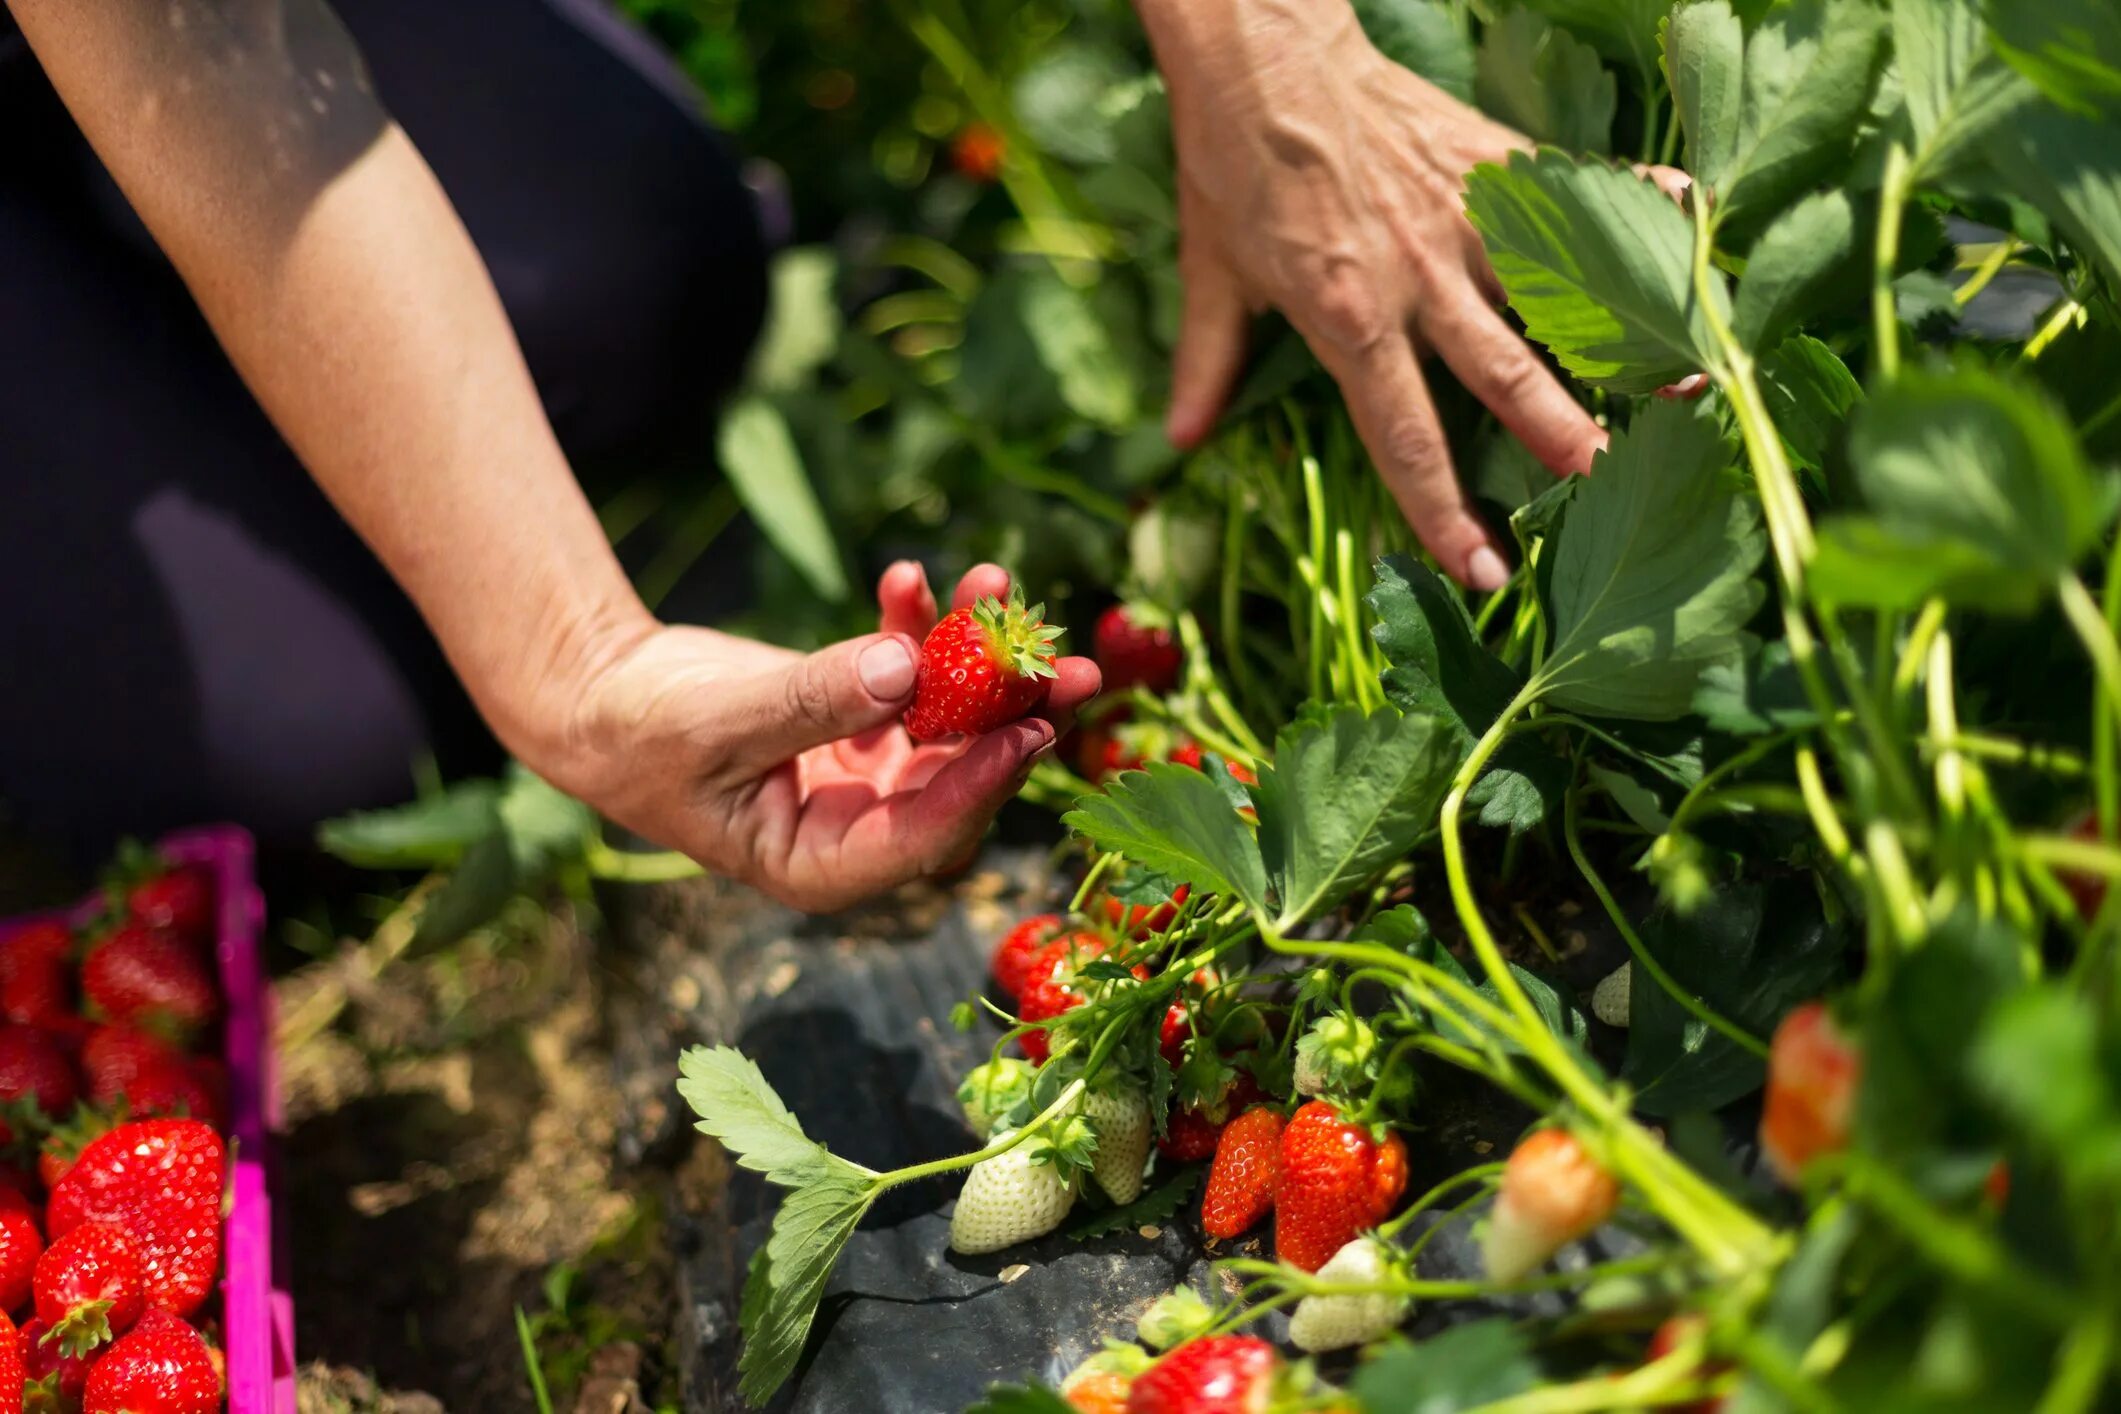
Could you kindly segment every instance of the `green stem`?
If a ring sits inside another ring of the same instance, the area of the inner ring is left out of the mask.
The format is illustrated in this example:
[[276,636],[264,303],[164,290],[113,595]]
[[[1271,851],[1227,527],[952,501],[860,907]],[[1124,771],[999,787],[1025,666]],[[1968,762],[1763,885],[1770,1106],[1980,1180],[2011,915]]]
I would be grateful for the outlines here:
[[1907,149],[1895,142],[1888,151],[1881,195],[1881,208],[1874,259],[1872,297],[1875,347],[1879,373],[1887,383],[1898,377],[1900,366],[1899,320],[1892,290],[1913,173]]
[[1723,1016],[1678,983],[1646,947],[1582,847],[1578,826],[1578,790],[1570,789],[1564,800],[1564,834],[1567,850],[1631,952],[1636,965],[1688,1013],[1750,1053],[1764,1060],[1768,1057],[1768,1045]]
[[670,882],[702,876],[705,872],[704,868],[688,856],[676,851],[641,853],[622,851],[597,838],[590,842],[585,853],[585,863],[591,875],[600,879],[630,883]]
[[2082,581],[2073,573],[2065,572],[2057,582],[2058,597],[2065,615],[2093,663],[2098,686],[2095,701],[2095,719],[2104,718],[2110,721],[2121,703],[2121,644],[2107,618]]

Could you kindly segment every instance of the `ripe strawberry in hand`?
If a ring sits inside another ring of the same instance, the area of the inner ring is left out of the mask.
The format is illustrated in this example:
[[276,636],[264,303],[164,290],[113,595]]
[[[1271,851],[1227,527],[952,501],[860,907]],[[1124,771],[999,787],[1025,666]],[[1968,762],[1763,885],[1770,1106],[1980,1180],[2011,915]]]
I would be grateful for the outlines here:
[[1167,693],[1178,684],[1183,664],[1183,655],[1169,627],[1155,621],[1159,616],[1123,605],[1113,605],[1101,614],[1093,630],[1094,654],[1106,687],[1116,692],[1137,686],[1155,695]]
[[215,890],[211,872],[199,865],[178,865],[152,875],[133,885],[125,896],[128,916],[148,929],[172,932],[190,941],[203,941],[211,937],[214,921]]
[[83,995],[94,1012],[107,1020],[136,1026],[182,1042],[216,1017],[219,1003],[215,986],[194,946],[173,934],[156,932],[132,923],[121,925],[92,950],[82,968]]
[[1482,1248],[1489,1278],[1510,1283],[1530,1274],[1563,1246],[1590,1233],[1605,1222],[1619,1206],[1619,1184],[1573,1134],[1564,1129],[1542,1129],[1521,1140],[1508,1159]]
[[123,1124],[89,1143],[69,1172],[53,1188],[46,1216],[53,1241],[89,1222],[109,1222],[129,1235],[140,1260],[148,1305],[187,1316],[205,1301],[219,1269],[221,1203],[225,1154],[222,1142],[209,1125],[190,1119],[156,1119]]
[[1273,1399],[1275,1377],[1281,1362],[1273,1346],[1253,1336],[1224,1335],[1200,1338],[1178,1346],[1133,1382],[1126,1414],[1265,1414]]
[[1783,1183],[1796,1186],[1806,1165],[1819,1156],[1838,1152],[1847,1146],[1861,1067],[1861,1054],[1823,1005],[1815,1002],[1796,1007],[1782,1021],[1771,1040],[1766,1091],[1760,1134],[1763,1156]]
[[1280,1145],[1285,1122],[1275,1110],[1262,1106],[1245,1110],[1221,1130],[1202,1203],[1202,1229],[1210,1238],[1234,1240],[1264,1217],[1274,1206],[1280,1175]]
[[1013,588],[1007,604],[987,595],[970,608],[951,611],[930,631],[921,649],[914,699],[903,718],[912,739],[923,742],[992,731],[1026,716],[1044,700],[1049,682],[1056,677],[1054,641],[1064,630],[1042,623],[1043,604],[1025,609],[1020,589]]
[[1350,1241],[1385,1218],[1403,1194],[1408,1177],[1404,1142],[1390,1132],[1379,1142],[1368,1128],[1352,1125],[1330,1102],[1314,1100],[1299,1108],[1283,1132],[1275,1234],[1277,1258],[1305,1272],[1314,1272]]
[[1060,915],[1048,913],[1031,916],[1021,921],[997,945],[991,957],[991,972],[997,988],[1012,1000],[1019,999],[1025,987],[1033,958],[1065,925]]
[[97,1362],[89,1374],[83,1409],[85,1414],[215,1414],[221,1408],[222,1382],[211,1351],[203,1337],[186,1322],[165,1312],[151,1310]]
[[83,1356],[130,1329],[144,1311],[143,1276],[140,1261],[125,1233],[111,1224],[90,1221],[54,1241],[36,1264],[33,1285],[37,1317],[49,1328],[49,1338],[66,1355]]

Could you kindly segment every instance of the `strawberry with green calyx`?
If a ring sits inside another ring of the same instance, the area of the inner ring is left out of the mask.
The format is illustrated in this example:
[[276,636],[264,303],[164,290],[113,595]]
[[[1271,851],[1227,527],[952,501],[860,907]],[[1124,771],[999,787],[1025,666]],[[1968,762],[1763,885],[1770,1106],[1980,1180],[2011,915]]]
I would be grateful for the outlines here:
[[129,1235],[140,1261],[147,1304],[186,1317],[206,1301],[220,1268],[220,1216],[225,1158],[223,1143],[209,1125],[190,1119],[156,1119],[125,1123],[89,1143],[66,1175],[53,1187],[47,1211],[48,1232],[53,1242],[88,1222],[107,1222]]
[[0,1024],[0,1144],[9,1143],[19,1136],[28,1136],[31,1142],[49,1126],[51,1121],[73,1109],[78,1097],[78,1082],[74,1067],[58,1044],[42,1030],[27,1025]]
[[1405,1146],[1396,1133],[1353,1123],[1332,1103],[1313,1099],[1298,1109],[1282,1133],[1280,1184],[1276,1200],[1275,1252],[1280,1261],[1306,1272],[1314,1272],[1356,1236],[1383,1221],[1403,1194],[1408,1176]]
[[[1410,1304],[1406,1296],[1381,1288],[1371,1293],[1307,1296],[1299,1302],[1290,1320],[1290,1341],[1300,1349],[1313,1354],[1370,1344],[1392,1330],[1404,1319]],[[1319,1280],[1349,1286],[1388,1287],[1396,1277],[1394,1254],[1380,1239],[1368,1235],[1349,1241],[1315,1273]]]
[[1194,1339],[1170,1351],[1134,1381],[1126,1414],[1264,1414],[1273,1404],[1282,1363],[1273,1346],[1253,1336],[1223,1335]]
[[1069,1406],[1080,1414],[1124,1414],[1133,1382],[1151,1363],[1149,1355],[1139,1347],[1125,1342],[1108,1341],[1105,1349],[1078,1365],[1062,1382],[1059,1391]]
[[0,1189],[0,1311],[20,1310],[32,1295],[36,1268],[46,1247],[30,1199],[10,1188]]
[[1281,1165],[1280,1150],[1284,1119],[1275,1109],[1258,1105],[1239,1114],[1226,1125],[1220,1134],[1203,1196],[1201,1220],[1204,1233],[1212,1239],[1234,1240],[1272,1211],[1279,1186]]
[[1171,629],[1169,616],[1149,605],[1113,604],[1098,617],[1093,630],[1093,651],[1106,689],[1116,692],[1138,687],[1153,695],[1163,695],[1177,686],[1184,666],[1183,653]]
[[905,727],[917,742],[993,731],[1032,712],[1044,699],[1049,684],[1056,676],[1054,642],[1064,630],[1042,623],[1043,604],[1025,609],[1020,588],[1013,588],[1007,605],[988,595],[969,608],[951,611],[929,632],[920,652],[914,699],[904,714]]
[[1140,1197],[1151,1140],[1151,1118],[1146,1098],[1138,1085],[1122,1082],[1092,1085],[1078,1103],[1078,1112],[1090,1121],[1096,1135],[1096,1149],[1092,1166],[1092,1177],[1112,1202],[1123,1206]]
[[1031,964],[1040,951],[1066,928],[1061,915],[1046,913],[1026,918],[1014,927],[997,945],[992,955],[990,967],[992,977],[999,991],[1012,1001],[1019,1000],[1028,981]]
[[1515,1282],[1530,1274],[1564,1246],[1589,1234],[1607,1221],[1618,1208],[1621,1195],[1616,1179],[1576,1136],[1564,1128],[1538,1129],[1519,1143],[1505,1164],[1499,1195],[1490,1216],[1482,1247],[1487,1276],[1496,1282]]
[[177,936],[123,923],[93,947],[82,968],[82,993],[91,1012],[99,1018],[140,1028],[183,1044],[217,1016],[220,1001],[213,981],[194,946]]
[[44,1339],[56,1344],[64,1355],[82,1357],[131,1328],[144,1310],[144,1274],[132,1243],[123,1231],[108,1223],[90,1221],[57,1238],[37,1261],[33,1286],[37,1317],[48,1327]]
[[1214,1063],[1222,1064],[1223,1078],[1212,1092],[1214,1097],[1188,1102],[1186,1096],[1193,1091],[1186,1078],[1192,1063],[1190,1056],[1187,1068],[1181,1068],[1180,1081],[1164,1136],[1158,1141],[1159,1152],[1179,1163],[1201,1162],[1214,1157],[1223,1130],[1231,1118],[1265,1097],[1251,1073],[1236,1071],[1214,1057]]
[[1350,1093],[1364,1083],[1375,1079],[1373,1063],[1377,1056],[1377,1038],[1374,1029],[1361,1019],[1335,1014],[1321,1016],[1297,1043],[1293,1087],[1298,1093],[1313,1096]]
[[1065,1131],[1070,1124],[1084,1127],[1045,1144],[1031,1139],[972,1166],[952,1216],[949,1239],[951,1249],[970,1256],[994,1252],[1046,1235],[1058,1227],[1073,1207],[1081,1165],[1066,1163],[1058,1144],[1073,1144],[1076,1152],[1088,1152],[1087,1126],[1080,1116],[1048,1127]]
[[1137,1333],[1142,1342],[1156,1350],[1167,1350],[1202,1334],[1215,1323],[1216,1312],[1195,1290],[1187,1286],[1181,1286],[1154,1301],[1137,1323]]
[[1025,1061],[1005,1057],[982,1064],[969,1073],[958,1088],[957,1094],[967,1125],[982,1139],[989,1137],[1008,1114],[1029,1099],[1036,1070]]
[[1824,1005],[1814,1002],[1796,1007],[1784,1018],[1771,1038],[1765,1099],[1759,1133],[1763,1156],[1774,1173],[1787,1185],[1797,1186],[1806,1165],[1819,1156],[1840,1152],[1847,1146],[1862,1069],[1861,1051],[1840,1028]]
[[83,1414],[214,1414],[222,1408],[222,1379],[211,1349],[196,1329],[166,1311],[150,1310],[96,1362],[90,1373],[84,1397]]
[[25,1377],[23,1414],[78,1414],[85,1393],[88,1377],[100,1350],[83,1355],[68,1355],[56,1342],[45,1339],[50,1329],[43,1320],[33,1318],[23,1325],[19,1334]]

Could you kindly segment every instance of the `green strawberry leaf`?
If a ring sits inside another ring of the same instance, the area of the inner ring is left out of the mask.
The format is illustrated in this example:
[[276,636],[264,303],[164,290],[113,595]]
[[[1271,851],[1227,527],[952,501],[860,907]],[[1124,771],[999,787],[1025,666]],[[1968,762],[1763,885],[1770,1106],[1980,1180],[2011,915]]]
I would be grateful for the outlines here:
[[1772,349],[1821,306],[1827,296],[1839,294],[1839,278],[1849,269],[1856,250],[1857,221],[1854,203],[1845,189],[1813,194],[1785,211],[1755,243],[1736,296],[1733,318],[1735,334],[1748,349]]
[[1985,0],[1985,13],[1997,47],[2006,59],[2054,102],[2081,115],[2121,115],[2121,11],[2109,0]]
[[1862,388],[1845,364],[1826,344],[1809,335],[1795,335],[1761,359],[1758,371],[1763,397],[1785,445],[1796,463],[1817,473],[1824,470],[1829,455],[1863,398]]
[[780,408],[763,396],[749,396],[724,412],[718,438],[718,459],[738,497],[769,542],[794,566],[817,595],[835,604],[846,600],[850,592],[838,545],[822,509],[788,423]]
[[1765,549],[1756,504],[1736,491],[1731,470],[1735,455],[1711,408],[1662,402],[1645,409],[1578,484],[1546,552],[1552,567],[1547,609],[1555,644],[1531,685],[1551,705],[1611,717],[1667,721],[1687,714],[1702,670],[1738,652],[1738,632],[1758,607],[1765,593],[1753,576]]
[[[1644,394],[1721,363],[1706,319],[1695,298],[1692,270],[1694,236],[1691,223],[1653,183],[1595,160],[1580,162],[1550,148],[1535,155],[1515,154],[1507,166],[1481,165],[1468,177],[1466,211],[1485,241],[1494,269],[1531,337],[1549,348],[1569,371],[1586,382],[1613,392]],[[1728,301],[1719,283],[1711,296],[1721,305]]]
[[1577,152],[1604,154],[1610,150],[1611,129],[1618,105],[1618,83],[1602,64],[1596,51],[1527,9],[1513,9],[1485,29],[1478,54],[1476,87],[1480,108],[1537,142]]
[[1605,57],[1625,63],[1634,73],[1649,74],[1657,62],[1659,26],[1671,9],[1671,0],[1525,0],[1529,8],[1593,44]]
[[1688,138],[1689,170],[1716,195],[1711,218],[1719,227],[1756,229],[1847,162],[1877,79],[1887,29],[1884,16],[1866,0],[1797,0],[1774,7],[1750,35],[1726,0],[1704,0],[1675,10],[1664,34],[1664,60]]
[[2021,196],[2044,212],[2078,245],[2097,256],[2110,279],[2121,283],[2121,117],[2102,119],[2084,117],[2036,102],[2014,114],[2010,123],[1989,130],[1984,144],[1994,166]]
[[1351,1386],[1366,1414],[1454,1414],[1506,1400],[1535,1388],[1541,1378],[1525,1336],[1506,1318],[1490,1318],[1456,1326],[1418,1344],[1395,1339],[1360,1367]]
[[678,1092],[698,1117],[697,1128],[721,1141],[740,1166],[765,1175],[769,1181],[789,1188],[810,1183],[821,1173],[842,1173],[867,1180],[872,1174],[835,1157],[808,1136],[752,1060],[731,1046],[692,1047],[680,1054]]
[[1430,826],[1459,759],[1453,729],[1428,716],[1404,715],[1389,707],[1367,716],[1352,707],[1333,714],[1328,721],[1304,723],[1286,729],[1277,741],[1272,765],[1263,768],[1252,792],[1260,822],[1259,847],[1280,911],[1275,927],[1284,931],[1319,915],[1409,851],[1422,831]]
[[[1431,964],[1474,987],[1482,995],[1499,1003],[1499,995],[1490,980],[1474,977],[1434,935],[1425,917],[1413,905],[1402,905],[1375,916],[1355,936],[1355,940],[1378,943]],[[1589,1037],[1589,1021],[1561,992],[1536,974],[1512,962],[1509,970],[1528,996],[1544,1024],[1553,1033],[1581,1044]],[[1468,1028],[1447,1027],[1453,1038],[1483,1044],[1492,1041],[1506,1051],[1516,1051],[1514,1043],[1476,1022]]]
[[1264,912],[1268,894],[1268,879],[1257,842],[1241,817],[1231,807],[1220,788],[1200,771],[1168,763],[1152,763],[1140,772],[1127,772],[1100,794],[1083,797],[1062,822],[1099,848],[1124,854],[1129,860],[1207,893],[1232,896]]
[[1022,294],[1024,323],[1038,356],[1055,381],[1064,402],[1076,414],[1092,424],[1112,431],[1127,428],[1137,417],[1135,385],[1129,373],[1129,362],[1119,354],[1112,336],[1087,293],[1051,274],[1029,281]]
[[[1375,586],[1366,599],[1378,619],[1371,632],[1392,665],[1381,678],[1388,700],[1407,713],[1431,716],[1461,739],[1456,748],[1460,762],[1523,686],[1523,677],[1479,644],[1461,600],[1434,572],[1411,558],[1394,555],[1377,564]],[[1506,743],[1468,797],[1483,824],[1524,832],[1539,825],[1567,785],[1565,764],[1529,738]]]
[[967,1410],[965,1414],[1076,1414],[1072,1406],[1060,1396],[1042,1387],[1026,1385],[1002,1386],[991,1386],[980,1401]]
[[472,846],[498,832],[501,786],[492,780],[471,780],[401,807],[355,813],[325,822],[318,827],[317,843],[324,851],[361,869],[435,868],[456,864]]
[[541,881],[566,861],[582,857],[598,826],[597,816],[589,807],[553,787],[518,762],[510,762],[498,806],[498,816],[518,878],[526,885]]
[[1693,701],[1693,710],[1715,730],[1739,736],[1756,736],[1815,725],[1819,718],[1804,688],[1785,640],[1763,641],[1746,636],[1742,654],[1710,665],[1702,674]]
[[1896,62],[1915,145],[1913,156],[1917,175],[1932,178],[1947,176],[1978,155],[1983,138],[2010,119],[2036,95],[2031,84],[1995,54],[1980,12],[1980,0],[1891,0],[1891,15]]
[[1866,406],[1856,423],[1850,451],[1868,514],[1840,516],[1823,524],[1810,575],[1812,589],[1824,598],[1850,605],[1911,608],[1932,596],[1990,610],[2027,612],[2100,540],[2117,507],[2115,482],[2090,468],[2067,418],[2038,390],[1976,368],[1940,373],[1909,371]]
[[1475,59],[1473,47],[1451,12],[1435,0],[1354,0],[1353,8],[1366,35],[1382,55],[1417,74],[1460,101],[1470,103],[1474,95]]
[[738,1363],[741,1395],[754,1407],[762,1407],[789,1377],[802,1355],[824,1287],[839,1256],[879,1192],[871,1179],[849,1165],[846,1173],[818,1172],[788,1194],[775,1216],[769,1236],[751,1262],[739,1310],[744,1342]]
[[498,830],[470,847],[440,887],[423,902],[407,951],[410,956],[421,956],[443,948],[496,919],[526,887],[506,834]]
[[1166,1222],[1177,1213],[1200,1180],[1204,1168],[1197,1164],[1182,1168],[1168,1180],[1126,1205],[1097,1211],[1067,1228],[1064,1235],[1072,1241],[1083,1241]]

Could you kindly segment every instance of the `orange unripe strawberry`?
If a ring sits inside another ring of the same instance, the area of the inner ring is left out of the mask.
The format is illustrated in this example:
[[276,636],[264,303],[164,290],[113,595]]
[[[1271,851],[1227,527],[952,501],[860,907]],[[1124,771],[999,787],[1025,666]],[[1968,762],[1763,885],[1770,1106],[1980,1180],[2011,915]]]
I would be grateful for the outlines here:
[[992,731],[1025,716],[1044,700],[1050,680],[1057,676],[1053,643],[1063,630],[1042,623],[1043,604],[1025,609],[1020,590],[1013,590],[1006,605],[991,596],[944,616],[924,640],[918,665],[914,700],[903,715],[906,729],[917,742]]
[[1784,1018],[1771,1040],[1766,1095],[1760,1130],[1763,1157],[1783,1183],[1796,1186],[1805,1167],[1815,1158],[1843,1150],[1848,1142],[1855,1098],[1861,1074],[1861,1053],[1839,1028],[1823,1004],[1813,1002],[1797,1007]]
[[1530,1273],[1566,1244],[1584,1236],[1604,1223],[1620,1205],[1620,1185],[1574,1135],[1563,1129],[1543,1129],[1522,1140],[1505,1165],[1500,1194],[1491,1217],[1483,1247],[1488,1276],[1501,1282],[1515,1281]]

